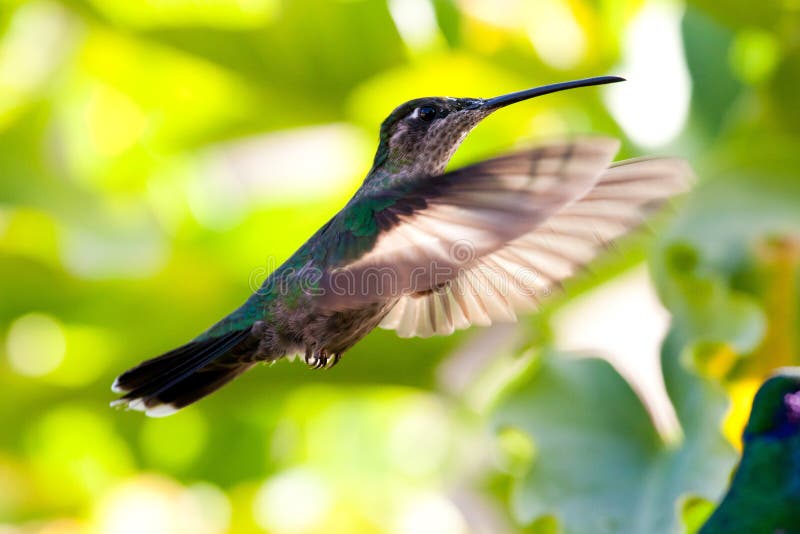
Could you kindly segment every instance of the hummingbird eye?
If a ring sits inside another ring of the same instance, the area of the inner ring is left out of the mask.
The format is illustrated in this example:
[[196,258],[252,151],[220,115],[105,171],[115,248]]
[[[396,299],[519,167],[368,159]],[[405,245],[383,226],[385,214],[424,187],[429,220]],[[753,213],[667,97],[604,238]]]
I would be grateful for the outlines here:
[[421,106],[423,107],[417,108],[416,113],[417,117],[426,122],[430,122],[435,118],[437,114],[437,110],[432,106]]

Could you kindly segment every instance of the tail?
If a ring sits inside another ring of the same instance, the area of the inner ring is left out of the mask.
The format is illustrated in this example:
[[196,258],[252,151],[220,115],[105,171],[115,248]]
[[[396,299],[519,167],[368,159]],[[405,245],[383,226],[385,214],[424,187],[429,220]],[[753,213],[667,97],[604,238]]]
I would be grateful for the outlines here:
[[259,341],[251,335],[251,329],[247,328],[222,335],[193,341],[158,357],[145,361],[117,377],[112,387],[113,392],[125,394],[112,402],[112,406],[144,411],[148,416],[159,417],[165,416],[193,403],[221,387],[253,366],[254,361],[242,357],[255,351]]

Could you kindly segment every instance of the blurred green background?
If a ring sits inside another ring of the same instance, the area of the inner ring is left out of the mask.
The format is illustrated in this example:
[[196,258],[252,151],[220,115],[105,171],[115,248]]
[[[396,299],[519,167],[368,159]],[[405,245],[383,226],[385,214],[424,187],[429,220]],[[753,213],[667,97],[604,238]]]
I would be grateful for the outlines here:
[[[691,532],[703,521],[725,488],[754,389],[776,366],[800,363],[797,339],[800,248],[800,3],[795,1],[505,0],[143,0],[0,0],[0,534],[342,533]],[[236,305],[350,197],[369,168],[380,122],[401,101],[427,95],[487,97],[544,83],[609,73],[626,75],[627,84],[561,93],[509,108],[481,124],[457,153],[455,166],[551,136],[597,133],[623,138],[623,157],[661,153],[688,157],[699,175],[696,190],[637,238],[626,240],[521,325],[463,332],[448,338],[406,341],[376,330],[330,372],[313,372],[296,362],[255,369],[218,393],[173,417],[158,420],[111,410],[109,385],[119,371],[195,336]],[[635,390],[604,360],[567,358],[565,348],[585,339],[636,385]]]

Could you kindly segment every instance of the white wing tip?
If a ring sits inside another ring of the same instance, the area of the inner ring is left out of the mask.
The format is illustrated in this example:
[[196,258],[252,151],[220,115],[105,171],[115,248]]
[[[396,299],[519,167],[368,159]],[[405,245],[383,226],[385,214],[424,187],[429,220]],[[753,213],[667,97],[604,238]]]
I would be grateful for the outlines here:
[[165,417],[171,415],[180,409],[170,404],[161,404],[151,407],[147,407],[142,398],[130,399],[123,399],[125,398],[112,401],[109,405],[113,408],[125,410],[130,410],[142,412],[147,416],[156,418]]
[[150,417],[156,418],[165,417],[173,414],[180,410],[176,407],[170,404],[162,404],[145,410],[145,414]]
[[111,387],[111,391],[115,393],[120,394],[127,393],[129,390],[126,389],[121,386],[119,382],[121,378],[117,377],[114,381]]

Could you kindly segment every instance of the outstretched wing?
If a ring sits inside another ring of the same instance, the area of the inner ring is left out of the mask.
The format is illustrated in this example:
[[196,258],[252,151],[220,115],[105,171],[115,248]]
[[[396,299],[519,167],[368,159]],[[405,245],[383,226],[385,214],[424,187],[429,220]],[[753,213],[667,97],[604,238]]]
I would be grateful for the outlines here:
[[530,232],[538,225],[589,191],[610,163],[619,145],[615,139],[592,138],[552,144],[486,161],[438,176],[424,176],[401,181],[386,188],[365,191],[354,198],[343,211],[326,226],[319,241],[325,243],[324,258],[317,257],[318,265],[325,266],[319,285],[321,291],[316,303],[328,309],[348,309],[365,303],[398,298],[431,290],[457,278],[465,266],[500,249],[510,242]]
[[612,240],[639,226],[648,214],[674,195],[687,190],[691,170],[685,161],[677,159],[641,159],[620,162],[612,166],[580,200],[567,205],[531,231],[490,254],[477,258],[450,282],[432,290],[413,293],[401,298],[381,323],[380,327],[396,330],[401,337],[444,335],[469,326],[514,321],[517,313],[531,311],[537,308],[540,299],[559,287],[562,281],[592,259]]

